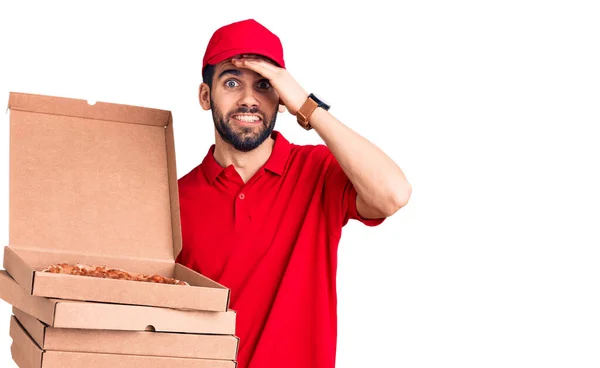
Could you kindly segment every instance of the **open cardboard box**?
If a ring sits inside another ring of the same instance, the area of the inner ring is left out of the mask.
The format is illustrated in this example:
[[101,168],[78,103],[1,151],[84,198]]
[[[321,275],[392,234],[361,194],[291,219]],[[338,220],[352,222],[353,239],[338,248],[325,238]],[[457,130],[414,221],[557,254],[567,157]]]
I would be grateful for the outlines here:
[[234,310],[223,312],[187,310],[179,310],[167,308],[105,303],[62,300],[28,295],[5,271],[0,270],[0,299],[34,317],[51,327],[58,328],[88,329],[97,330],[150,331],[207,334],[234,335],[236,324],[236,314]]
[[[133,106],[99,102],[92,105],[84,100],[11,92],[9,101],[10,119],[9,243],[4,250],[4,267],[22,288],[31,295],[54,298],[213,311],[224,311],[228,309],[230,293],[228,288],[174,261],[182,247],[172,116],[169,111]],[[101,265],[137,273],[154,274],[175,278],[188,282],[191,286],[173,285],[47,273],[40,270],[57,263]]]
[[56,328],[50,327],[33,317],[18,309],[13,307],[13,319],[16,319],[42,350],[49,351],[63,351],[117,354],[155,356],[227,360],[236,360],[239,340],[236,336],[226,335],[216,335],[137,331],[120,331]]
[[13,340],[11,347],[12,358],[20,368],[78,368],[82,367],[107,368],[129,368],[133,367],[156,368],[172,367],[185,368],[235,368],[237,365],[236,361],[205,359],[166,357],[120,354],[91,353],[56,351],[46,351],[40,348],[15,317],[11,317],[10,335]]

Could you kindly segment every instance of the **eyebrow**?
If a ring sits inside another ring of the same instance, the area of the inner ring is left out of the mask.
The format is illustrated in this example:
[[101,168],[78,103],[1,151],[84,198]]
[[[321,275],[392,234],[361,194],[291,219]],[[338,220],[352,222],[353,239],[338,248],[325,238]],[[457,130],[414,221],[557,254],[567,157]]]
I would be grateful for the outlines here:
[[226,69],[220,73],[217,79],[221,79],[224,76],[230,74],[239,77],[243,74],[242,73],[240,70],[236,69]]

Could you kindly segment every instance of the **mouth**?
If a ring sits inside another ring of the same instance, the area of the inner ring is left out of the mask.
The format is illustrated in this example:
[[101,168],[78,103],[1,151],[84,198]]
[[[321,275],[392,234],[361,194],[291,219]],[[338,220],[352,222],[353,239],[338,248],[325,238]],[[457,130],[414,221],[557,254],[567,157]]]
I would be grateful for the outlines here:
[[231,116],[231,119],[235,120],[237,123],[245,125],[255,125],[262,124],[262,119],[259,115],[251,114],[236,114]]

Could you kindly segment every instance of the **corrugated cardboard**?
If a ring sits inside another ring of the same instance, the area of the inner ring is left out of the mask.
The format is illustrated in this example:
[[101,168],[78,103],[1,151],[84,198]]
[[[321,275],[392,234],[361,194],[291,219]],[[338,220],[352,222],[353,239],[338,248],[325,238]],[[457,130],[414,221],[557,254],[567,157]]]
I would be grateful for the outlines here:
[[135,355],[88,353],[56,351],[44,351],[34,342],[15,317],[11,318],[10,335],[13,340],[11,351],[13,359],[20,368],[79,368],[83,367],[106,368],[162,368],[166,367],[189,368],[233,368],[237,365],[235,361],[185,358],[159,357]]
[[125,305],[105,303],[62,300],[33,296],[27,293],[4,271],[0,269],[0,298],[8,303],[52,327],[64,328],[137,331],[153,330],[151,331],[235,335],[236,312],[232,310],[225,312],[203,311],[185,311],[167,308]]
[[[9,245],[4,248],[4,267],[26,292],[32,295],[54,298],[213,311],[227,311],[230,296],[229,289],[174,261],[182,247],[172,117],[169,111],[101,102],[91,105],[84,100],[11,92],[9,101],[10,117]],[[56,263],[75,263],[107,266],[138,273],[156,274],[188,281],[192,286],[171,285],[46,273],[40,272],[43,268]]]
[[192,334],[139,331],[119,331],[55,328],[46,325],[37,319],[16,308],[13,308],[14,317],[43,351],[61,351],[118,354],[157,356],[226,360],[236,360],[239,340],[236,336],[220,335]]

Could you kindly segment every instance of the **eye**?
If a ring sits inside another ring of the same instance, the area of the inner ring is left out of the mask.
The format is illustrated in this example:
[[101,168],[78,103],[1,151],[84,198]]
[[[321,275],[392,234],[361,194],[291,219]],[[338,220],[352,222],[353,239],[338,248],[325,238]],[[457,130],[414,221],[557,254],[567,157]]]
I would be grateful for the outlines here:
[[230,79],[225,82],[226,87],[233,88],[237,86],[238,82],[234,80]]
[[270,83],[266,80],[263,80],[258,83],[258,88],[263,89],[267,89],[271,87]]

